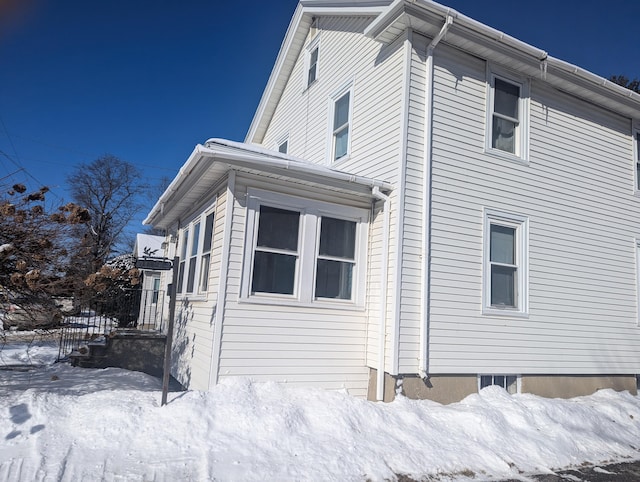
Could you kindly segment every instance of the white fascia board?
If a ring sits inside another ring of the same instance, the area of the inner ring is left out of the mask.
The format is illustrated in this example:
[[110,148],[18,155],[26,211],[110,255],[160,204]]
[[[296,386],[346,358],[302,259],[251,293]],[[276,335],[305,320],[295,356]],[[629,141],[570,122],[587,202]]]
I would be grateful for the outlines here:
[[[549,73],[541,78],[555,87],[561,89],[566,82],[579,88],[589,90],[601,96],[600,104],[607,108],[631,117],[638,117],[640,113],[640,94],[634,92],[584,69],[548,55],[546,51],[537,48],[464,15],[450,8],[429,0],[395,0],[382,14],[371,23],[365,31],[366,35],[379,41],[387,43],[393,39],[384,33],[390,28],[409,25],[411,16],[432,23],[440,23],[450,15],[454,18],[451,34],[471,34],[506,47],[506,52],[515,59],[528,63],[540,64],[546,62]],[[615,100],[617,105],[610,105],[605,99]]]

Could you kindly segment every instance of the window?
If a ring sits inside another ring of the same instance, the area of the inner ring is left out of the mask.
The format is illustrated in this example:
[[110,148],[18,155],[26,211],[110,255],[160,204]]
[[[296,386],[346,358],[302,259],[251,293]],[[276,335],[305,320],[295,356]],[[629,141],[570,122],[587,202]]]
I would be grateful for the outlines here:
[[309,303],[323,301],[350,302],[360,306],[364,304],[364,268],[366,257],[366,233],[368,225],[368,210],[354,208],[264,191],[250,190],[247,219],[248,225],[242,298],[255,297],[259,299]]
[[288,153],[288,138],[286,137],[281,140],[282,141],[277,142],[277,146],[278,152],[286,154]]
[[485,212],[485,237],[484,256],[485,260],[484,293],[484,304],[483,309],[485,313],[500,314],[526,313],[528,309],[527,276],[527,260],[528,222],[527,218],[503,213]]
[[494,385],[499,386],[506,390],[510,394],[519,393],[518,381],[518,377],[515,375],[479,375],[479,390],[489,386]]
[[152,304],[157,304],[159,297],[160,281],[161,281],[160,277],[154,277],[153,279]]
[[211,254],[214,223],[214,214],[211,212],[200,215],[182,230],[181,234],[182,242],[180,252],[180,256],[178,276],[177,292],[191,294],[195,292],[202,294],[206,293],[208,289],[208,283]]
[[294,295],[295,282],[298,259],[300,212],[283,209],[262,205],[259,209],[258,230],[257,241],[254,256],[252,283],[252,293],[276,293]]
[[205,229],[202,250],[200,268],[200,282],[198,291],[201,293],[205,293],[208,291],[209,273],[213,235],[214,219],[214,213],[209,213],[205,219]]
[[182,242],[180,259],[179,266],[178,279],[178,283],[176,289],[177,293],[182,293],[182,292],[187,255],[187,249],[189,238],[189,227],[182,229]]
[[332,119],[331,128],[332,139],[331,142],[331,158],[334,162],[339,160],[348,156],[350,147],[350,131],[351,103],[352,91],[348,89],[345,93],[344,91],[332,100],[331,119]]
[[315,295],[318,298],[351,299],[353,272],[355,264],[355,254],[356,222],[326,217],[321,217],[319,248],[317,259]]
[[314,83],[317,78],[318,59],[319,51],[319,47],[315,46],[311,51],[309,55],[309,66],[307,70],[307,87]]
[[635,169],[635,190],[640,192],[640,130],[635,130],[633,137],[633,153]]
[[490,151],[509,154],[526,160],[527,152],[527,144],[526,140],[527,130],[528,104],[526,100],[528,96],[528,87],[525,82],[501,77],[490,74],[488,115],[487,124],[488,131],[487,138],[487,146]]

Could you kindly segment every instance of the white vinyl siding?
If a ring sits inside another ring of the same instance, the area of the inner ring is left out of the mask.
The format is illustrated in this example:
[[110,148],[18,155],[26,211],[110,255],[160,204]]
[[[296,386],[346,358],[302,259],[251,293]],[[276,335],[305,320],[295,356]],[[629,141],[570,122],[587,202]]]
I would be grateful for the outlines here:
[[[442,45],[436,51],[436,77],[433,182],[429,367],[431,373],[605,374],[610,373],[638,373],[637,348],[640,342],[637,319],[634,240],[640,233],[640,201],[630,188],[634,181],[629,162],[629,120],[534,81],[531,85],[529,164],[509,162],[484,151],[486,65],[483,61]],[[529,317],[482,315],[483,257],[483,206],[527,216],[529,223]]]
[[206,297],[194,295],[189,295],[187,303],[178,303],[176,307],[171,373],[179,382],[190,389],[199,390],[206,390],[209,386],[209,379],[213,348],[212,315],[218,308],[218,291],[223,239],[226,199],[225,191],[223,190],[217,194],[214,209],[205,210],[212,202],[205,203],[201,209],[202,215],[198,218],[204,222],[203,235],[207,230],[208,220],[213,220],[211,250],[207,253],[203,251],[203,256],[209,255],[209,269],[207,274],[201,269],[200,284],[205,276],[208,292]]
[[227,298],[221,344],[219,376],[249,376],[257,380],[275,380],[297,385],[322,387],[333,389],[345,388],[352,394],[363,397],[367,394],[368,372],[365,347],[367,315],[363,309],[345,309],[342,300],[321,303],[273,304],[245,300],[241,295],[246,237],[245,231],[247,211],[245,201],[250,185],[253,189],[266,190],[280,189],[290,196],[321,202],[330,194],[333,201],[352,208],[368,210],[369,201],[365,199],[355,200],[340,194],[293,183],[283,184],[274,179],[249,177],[238,174],[236,181],[236,190],[228,273]]
[[[405,52],[403,37],[386,47],[361,33],[373,18],[358,17],[340,18],[336,17],[319,17],[317,25],[322,34],[321,47],[321,79],[300,96],[300,81],[305,78],[305,49],[300,55],[261,143],[266,146],[274,145],[284,131],[289,133],[289,154],[315,163],[326,164],[328,154],[329,98],[348,82],[353,81],[352,133],[349,158],[340,161],[336,167],[347,172],[383,180],[397,185],[400,173],[402,146],[403,85]],[[367,366],[378,367],[378,344],[380,289],[379,283],[382,240],[382,217],[378,212],[381,203],[377,203],[370,232],[370,252],[366,302],[369,323],[367,331]],[[396,228],[400,197],[398,189],[391,193],[391,213],[390,246],[387,308],[387,367],[392,368],[392,336],[395,314],[394,307],[396,278],[394,274],[400,265],[396,255],[398,243]],[[424,136],[418,124],[412,124],[411,139],[420,140]],[[416,318],[415,327],[407,330],[405,324],[401,328],[408,336],[415,332],[419,322]],[[407,361],[414,370],[416,357],[409,353]],[[418,317],[413,307],[407,307],[413,317]],[[417,294],[412,291],[411,296],[419,296],[419,288]]]

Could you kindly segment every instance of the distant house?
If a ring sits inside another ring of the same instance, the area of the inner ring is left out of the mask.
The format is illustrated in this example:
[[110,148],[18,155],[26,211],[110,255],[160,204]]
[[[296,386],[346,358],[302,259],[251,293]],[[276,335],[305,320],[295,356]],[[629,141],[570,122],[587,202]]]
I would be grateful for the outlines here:
[[635,391],[640,367],[637,265],[640,251],[639,95],[429,0],[363,1],[304,0],[297,6],[244,144],[214,138],[196,147],[144,222],[165,230],[179,260],[178,305],[173,376],[190,388],[207,389],[224,377],[242,376],[331,389],[343,388],[355,396],[391,400],[398,393],[450,403],[489,385],[554,397],[575,396],[607,387]]
[[[168,316],[167,305],[168,299],[165,299],[166,286],[162,287],[161,283],[162,275],[162,271],[148,270],[142,270],[141,283],[141,294],[139,314],[137,323],[140,328],[148,329],[158,327],[162,324],[165,312]],[[163,258],[165,254],[165,250],[163,246],[165,239],[161,236],[137,233],[133,253],[136,259],[147,258]]]

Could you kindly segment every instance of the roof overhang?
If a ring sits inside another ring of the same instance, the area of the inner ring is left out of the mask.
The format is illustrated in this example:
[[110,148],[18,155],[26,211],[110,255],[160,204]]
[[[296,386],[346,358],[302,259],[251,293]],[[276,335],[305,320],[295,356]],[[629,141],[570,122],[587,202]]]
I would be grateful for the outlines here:
[[387,193],[393,189],[392,185],[383,181],[347,173],[324,166],[315,164],[290,156],[258,147],[221,139],[210,139],[203,145],[197,145],[177,175],[156,203],[143,222],[162,229],[167,229],[186,215],[210,192],[211,188],[223,180],[230,170],[269,177],[310,186],[321,187],[325,190],[349,194],[358,197],[372,198],[372,190],[376,188]]
[[453,17],[453,23],[442,42],[443,42],[484,59],[495,62],[532,78],[538,78],[556,88],[631,118],[640,119],[640,95],[634,92],[586,70],[550,56],[544,51],[470,18],[454,10],[429,0],[395,0],[365,30],[366,35],[385,44],[391,43],[409,28],[428,37],[435,37],[448,16]]

